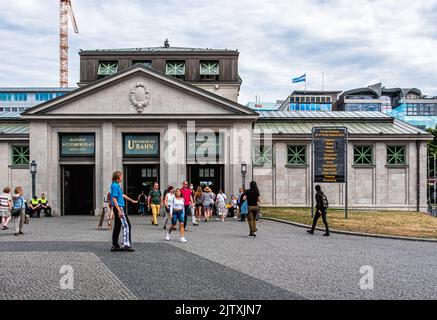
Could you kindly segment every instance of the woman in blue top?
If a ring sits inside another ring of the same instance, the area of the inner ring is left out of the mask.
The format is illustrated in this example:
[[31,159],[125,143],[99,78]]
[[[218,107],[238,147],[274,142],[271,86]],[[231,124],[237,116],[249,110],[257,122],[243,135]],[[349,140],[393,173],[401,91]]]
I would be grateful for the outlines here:
[[23,228],[25,217],[25,201],[23,195],[24,191],[22,187],[19,186],[15,188],[14,193],[13,199],[12,214],[14,225],[15,236],[23,235]]
[[[135,204],[139,202],[133,200],[124,194],[120,186],[122,182],[123,175],[119,170],[113,173],[111,189],[110,190],[110,201],[113,208],[115,221],[114,225],[113,234],[112,240],[113,244],[111,251],[135,251],[131,246],[131,225],[128,217],[124,210],[125,204],[125,199]],[[120,248],[118,241],[121,226],[123,226],[123,248]]]

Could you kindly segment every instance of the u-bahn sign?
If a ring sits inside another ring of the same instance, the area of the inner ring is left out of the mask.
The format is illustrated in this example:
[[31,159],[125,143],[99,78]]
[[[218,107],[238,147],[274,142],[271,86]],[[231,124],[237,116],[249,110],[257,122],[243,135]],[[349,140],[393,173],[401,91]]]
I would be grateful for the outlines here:
[[314,156],[313,160],[314,170],[314,182],[323,183],[345,183],[347,178],[347,141],[348,133],[346,128],[324,127],[315,127],[313,130],[313,140]]

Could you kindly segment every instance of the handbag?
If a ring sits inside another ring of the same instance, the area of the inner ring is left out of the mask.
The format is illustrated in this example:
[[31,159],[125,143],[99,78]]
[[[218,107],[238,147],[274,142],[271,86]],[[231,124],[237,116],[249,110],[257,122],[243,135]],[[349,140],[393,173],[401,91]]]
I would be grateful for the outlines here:
[[22,209],[13,209],[11,210],[11,214],[13,217],[17,217],[21,215]]

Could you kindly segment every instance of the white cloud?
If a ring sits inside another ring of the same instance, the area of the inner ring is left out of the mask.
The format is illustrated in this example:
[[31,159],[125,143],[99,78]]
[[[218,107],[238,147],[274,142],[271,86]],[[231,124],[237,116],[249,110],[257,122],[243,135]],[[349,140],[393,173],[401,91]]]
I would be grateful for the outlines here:
[[[387,86],[412,86],[420,88],[424,93],[437,95],[437,29],[434,22],[437,17],[437,0],[414,1],[406,0],[353,1],[341,0],[284,0],[272,1],[192,0],[188,1],[174,0],[157,1],[139,0],[73,0],[73,5],[80,31],[78,35],[70,33],[70,84],[76,84],[79,74],[78,49],[137,47],[162,45],[164,39],[169,38],[171,45],[240,49],[240,74],[243,79],[240,102],[245,103],[258,95],[264,100],[273,100],[285,98],[292,88],[291,78],[307,72],[309,89],[321,89],[321,74],[325,71],[325,88],[344,90],[368,85],[375,82],[381,82]],[[58,0],[1,0],[0,5],[0,86],[36,86],[45,85],[56,86],[58,82]]]

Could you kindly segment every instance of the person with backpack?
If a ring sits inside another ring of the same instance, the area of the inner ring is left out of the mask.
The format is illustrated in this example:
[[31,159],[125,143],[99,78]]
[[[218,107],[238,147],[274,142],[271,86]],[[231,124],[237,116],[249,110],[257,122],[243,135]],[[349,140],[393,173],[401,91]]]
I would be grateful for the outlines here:
[[329,228],[327,220],[327,210],[329,206],[328,200],[326,196],[322,191],[320,185],[316,185],[315,187],[316,193],[315,197],[316,201],[316,212],[311,230],[307,230],[308,233],[313,234],[317,224],[318,220],[321,216],[326,229],[326,233],[323,235],[325,236],[330,236]]
[[257,238],[256,237],[257,228],[256,223],[256,217],[258,209],[258,204],[260,201],[260,194],[259,189],[256,182],[254,181],[253,180],[250,184],[250,188],[246,191],[245,192],[243,196],[243,201],[247,201],[248,208],[248,212],[247,216],[250,232],[249,237]]
[[138,212],[140,215],[141,216],[145,216],[146,212],[146,195],[144,191],[145,190],[141,190],[141,192],[138,197],[137,200],[139,204],[139,208]]

